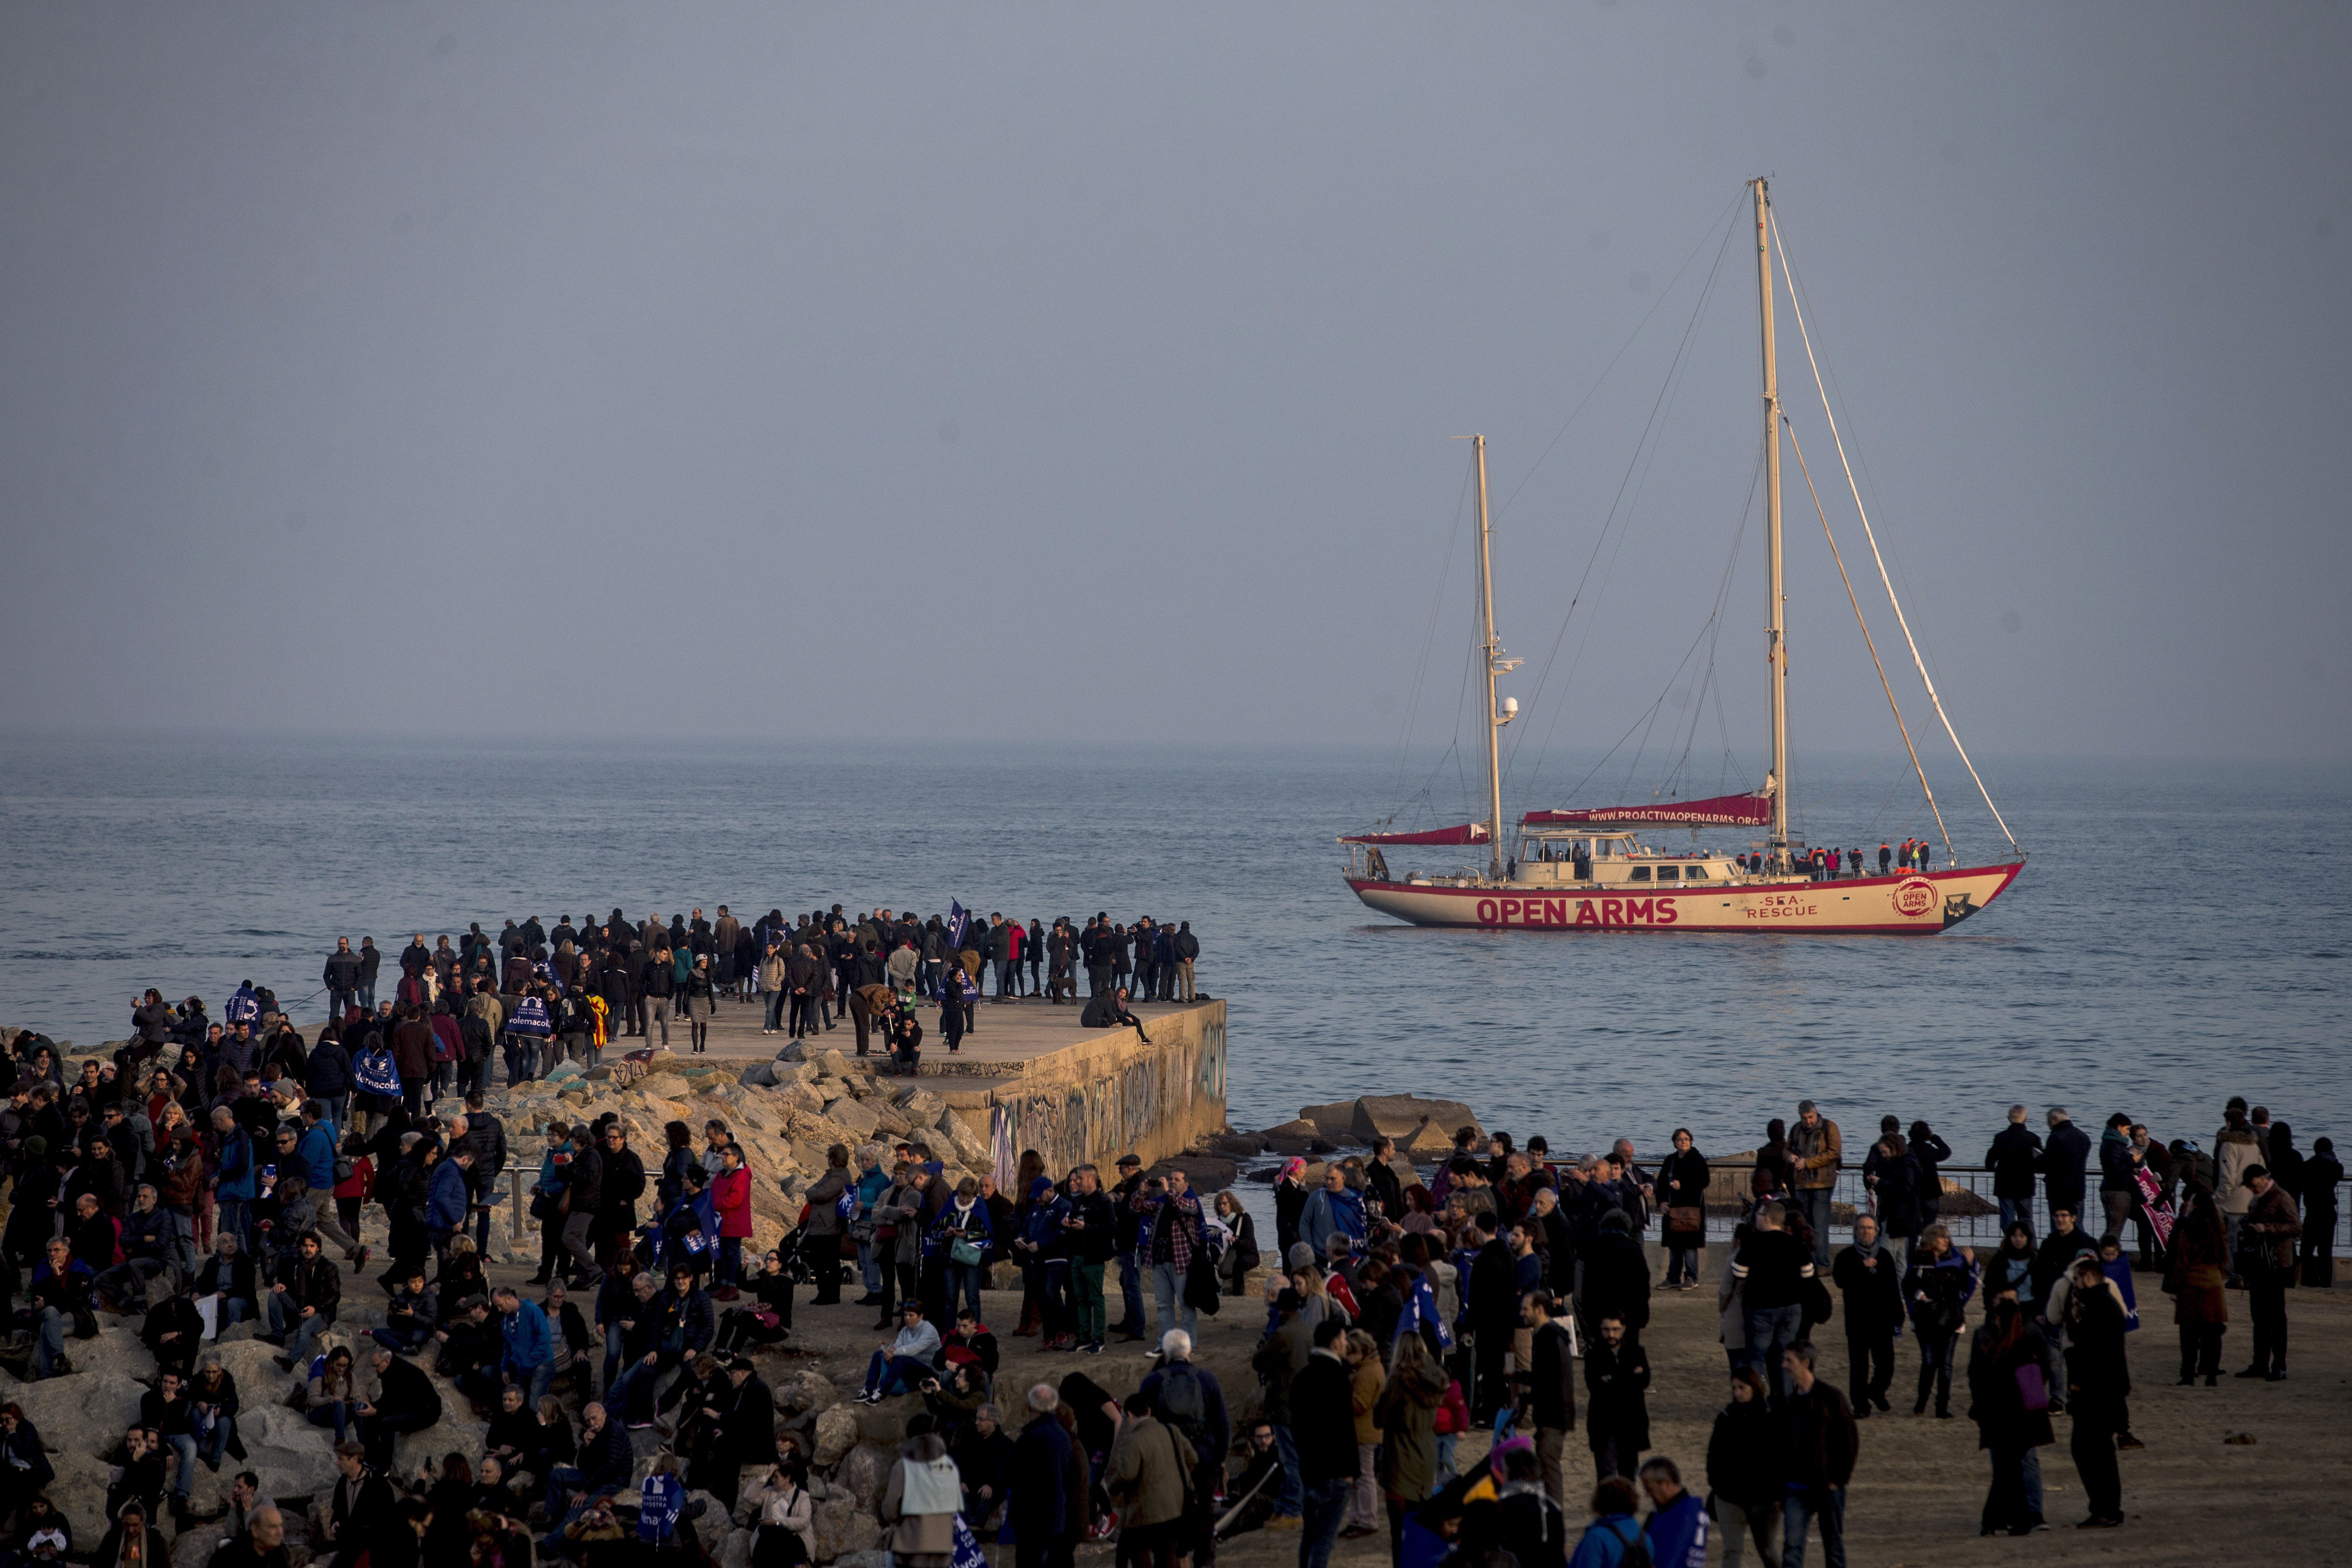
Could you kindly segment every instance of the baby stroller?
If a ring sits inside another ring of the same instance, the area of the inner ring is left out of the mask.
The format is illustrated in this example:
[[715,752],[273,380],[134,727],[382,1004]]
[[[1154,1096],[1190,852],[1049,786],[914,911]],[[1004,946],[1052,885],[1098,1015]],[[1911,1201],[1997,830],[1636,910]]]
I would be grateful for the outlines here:
[[780,1239],[775,1247],[783,1269],[797,1285],[810,1284],[814,1279],[814,1267],[809,1256],[811,1249],[806,1245],[806,1223],[804,1219]]

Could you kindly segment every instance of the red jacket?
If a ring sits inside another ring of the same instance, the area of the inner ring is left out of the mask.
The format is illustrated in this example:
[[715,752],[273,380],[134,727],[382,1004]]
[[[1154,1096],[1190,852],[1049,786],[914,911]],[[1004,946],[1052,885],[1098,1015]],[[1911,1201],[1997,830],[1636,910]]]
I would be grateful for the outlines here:
[[719,1218],[720,1237],[750,1237],[753,1232],[751,1202],[751,1179],[748,1168],[740,1166],[731,1172],[723,1172],[713,1178],[711,1184],[712,1204]]

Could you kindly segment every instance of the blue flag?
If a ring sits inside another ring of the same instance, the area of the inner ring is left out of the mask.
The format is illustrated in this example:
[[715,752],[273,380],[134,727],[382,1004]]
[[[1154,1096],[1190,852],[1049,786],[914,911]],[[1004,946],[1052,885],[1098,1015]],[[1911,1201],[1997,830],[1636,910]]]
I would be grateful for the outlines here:
[[957,901],[952,900],[947,930],[950,946],[961,949],[970,919],[970,913]]

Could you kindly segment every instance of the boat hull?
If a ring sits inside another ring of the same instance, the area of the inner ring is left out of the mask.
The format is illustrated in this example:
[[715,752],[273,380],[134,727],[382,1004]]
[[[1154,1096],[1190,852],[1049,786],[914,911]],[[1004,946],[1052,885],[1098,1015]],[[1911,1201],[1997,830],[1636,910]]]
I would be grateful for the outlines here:
[[1834,880],[1742,883],[1667,893],[1558,889],[1490,883],[1447,887],[1348,878],[1349,884],[1368,908],[1416,925],[1560,932],[1781,932],[1805,934],[1936,935],[1982,910],[2023,869],[2022,863]]

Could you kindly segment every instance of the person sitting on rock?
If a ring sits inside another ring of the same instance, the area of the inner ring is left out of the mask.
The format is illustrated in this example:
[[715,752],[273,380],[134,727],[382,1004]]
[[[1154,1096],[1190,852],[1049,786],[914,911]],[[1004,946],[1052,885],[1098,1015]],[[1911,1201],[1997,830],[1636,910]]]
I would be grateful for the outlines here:
[[101,1300],[121,1303],[121,1310],[143,1312],[148,1307],[148,1282],[168,1269],[167,1255],[173,1244],[172,1216],[160,1207],[154,1185],[142,1183],[137,1187],[132,1209],[122,1220],[118,1242],[125,1261],[100,1269],[94,1283]]
[[116,1453],[110,1457],[119,1469],[121,1478],[110,1483],[107,1493],[108,1516],[121,1519],[135,1507],[143,1518],[152,1516],[160,1508],[173,1458],[153,1427],[135,1424],[128,1428]]
[[247,1526],[227,1539],[210,1559],[214,1568],[286,1568],[290,1557],[285,1544],[283,1514],[273,1503],[247,1510]]
[[369,1331],[372,1338],[398,1353],[412,1353],[431,1340],[440,1326],[439,1299],[425,1279],[423,1266],[411,1268],[408,1279],[400,1287],[386,1308],[384,1326]]
[[115,1518],[116,1521],[89,1560],[94,1568],[143,1568],[168,1561],[168,1548],[163,1537],[148,1526],[149,1510],[136,1500],[126,1502]]
[[184,1377],[191,1373],[203,1335],[203,1322],[188,1289],[184,1289],[163,1295],[148,1310],[138,1337],[156,1359],[159,1369],[175,1370]]
[[1146,1044],[1150,1043],[1139,1019],[1127,1008],[1128,992],[1122,987],[1095,995],[1087,1003],[1081,1016],[1081,1026],[1089,1029],[1105,1030],[1124,1027],[1134,1028],[1139,1040]]
[[196,1271],[194,1294],[198,1299],[210,1298],[215,1301],[216,1331],[224,1331],[239,1321],[257,1316],[256,1271],[252,1258],[245,1253],[235,1233],[225,1228],[216,1235],[214,1252]]
[[390,1465],[395,1438],[403,1433],[424,1430],[440,1421],[443,1402],[425,1372],[410,1362],[380,1346],[372,1352],[371,1363],[380,1387],[374,1399],[355,1404],[353,1413],[359,1416],[360,1438],[370,1463],[380,1468]]
[[65,1353],[64,1340],[68,1322],[78,1339],[94,1339],[99,1331],[91,1304],[94,1277],[87,1264],[73,1257],[70,1246],[61,1237],[47,1242],[44,1261],[37,1269],[27,1291],[26,1305],[17,1316],[35,1333],[34,1375],[37,1380],[72,1373],[73,1367]]
[[340,1271],[335,1261],[322,1257],[320,1238],[314,1233],[301,1237],[294,1265],[283,1270],[268,1297],[271,1333],[261,1336],[270,1342],[287,1347],[288,1355],[278,1358],[281,1370],[291,1370],[296,1364],[307,1364],[315,1335],[334,1323],[340,1303]]

